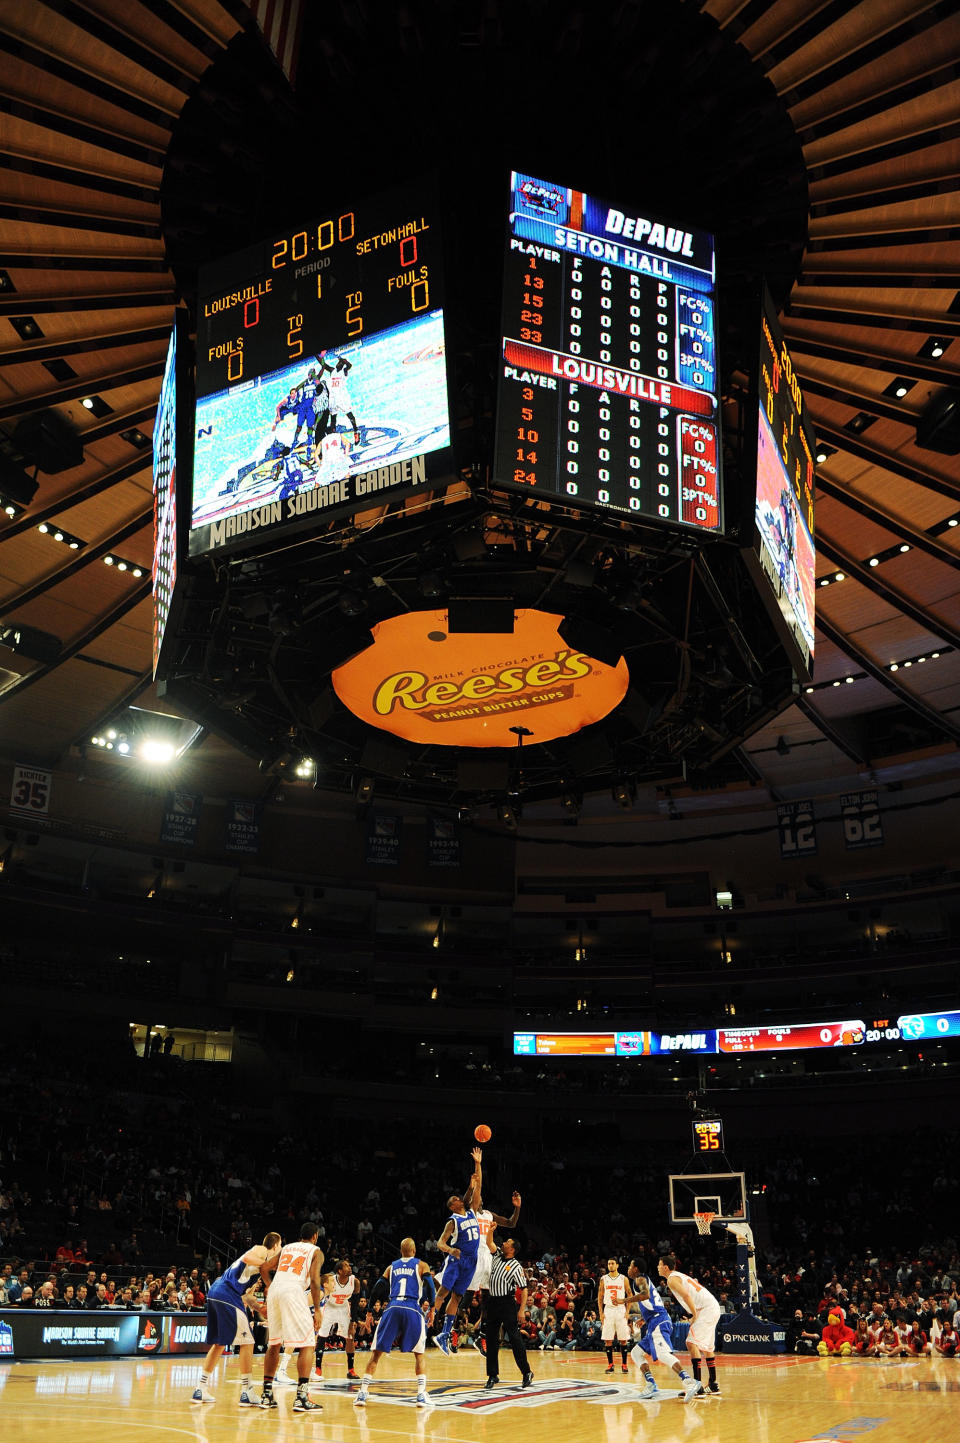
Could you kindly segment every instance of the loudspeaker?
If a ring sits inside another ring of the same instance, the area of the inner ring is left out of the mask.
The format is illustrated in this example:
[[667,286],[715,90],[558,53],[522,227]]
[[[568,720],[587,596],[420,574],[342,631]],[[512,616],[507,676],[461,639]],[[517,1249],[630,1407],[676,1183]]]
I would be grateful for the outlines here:
[[85,457],[82,441],[70,423],[55,410],[49,409],[31,413],[21,418],[13,433],[14,444],[45,474],[56,474],[79,466]]
[[919,447],[947,455],[960,454],[960,390],[946,389],[929,403],[916,425],[916,443]]
[[373,736],[366,741],[360,759],[360,770],[398,779],[404,776],[411,755],[406,747],[385,737]]
[[465,756],[459,760],[457,770],[457,791],[469,793],[474,792],[492,792],[503,793],[508,786],[512,753],[498,753],[491,756]]
[[558,629],[559,636],[572,650],[580,652],[600,662],[610,666],[616,666],[622,655],[622,647],[612,631],[605,627],[581,617],[570,616],[565,617]]
[[449,598],[448,607],[448,630],[450,634],[465,633],[487,633],[512,634],[514,630],[515,603],[513,597],[477,597],[461,596]]

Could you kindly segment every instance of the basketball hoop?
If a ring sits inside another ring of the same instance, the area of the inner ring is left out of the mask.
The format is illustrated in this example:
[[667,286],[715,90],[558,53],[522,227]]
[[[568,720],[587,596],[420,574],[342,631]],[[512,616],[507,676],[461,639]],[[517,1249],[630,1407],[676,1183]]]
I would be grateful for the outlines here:
[[714,1212],[710,1211],[694,1212],[693,1217],[700,1234],[705,1236],[709,1235],[712,1224],[716,1215]]

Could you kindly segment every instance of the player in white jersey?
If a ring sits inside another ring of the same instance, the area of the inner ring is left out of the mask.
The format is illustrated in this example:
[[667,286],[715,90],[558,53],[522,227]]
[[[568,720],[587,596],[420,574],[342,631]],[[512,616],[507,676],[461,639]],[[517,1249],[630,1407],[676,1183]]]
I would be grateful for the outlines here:
[[[274,1408],[278,1406],[273,1394],[273,1385],[282,1346],[299,1349],[297,1394],[293,1407],[297,1413],[319,1410],[320,1406],[309,1399],[308,1387],[316,1356],[316,1333],[314,1317],[319,1319],[322,1305],[321,1271],[324,1254],[317,1245],[318,1229],[314,1222],[306,1222],[301,1229],[300,1241],[287,1244],[275,1259],[265,1262],[260,1270],[266,1289],[268,1336],[268,1346],[265,1356],[261,1408]],[[310,1301],[315,1312],[312,1318]]]
[[353,363],[342,356],[323,350],[318,358],[326,375],[326,383],[329,399],[329,411],[326,429],[329,433],[336,431],[339,415],[346,415],[353,429],[354,446],[360,446],[360,434],[354,408],[354,404],[349,391],[347,379]]
[[475,1198],[477,1220],[479,1228],[480,1243],[476,1270],[469,1286],[470,1291],[482,1290],[488,1287],[493,1253],[487,1245],[487,1239],[499,1225],[513,1230],[518,1220],[521,1203],[521,1195],[514,1189],[511,1200],[514,1206],[514,1210],[510,1217],[506,1218],[482,1207],[482,1199]]
[[598,1289],[598,1313],[601,1320],[601,1338],[605,1346],[607,1358],[607,1373],[614,1373],[613,1354],[614,1339],[620,1347],[623,1373],[628,1373],[627,1357],[631,1336],[627,1316],[627,1302],[633,1298],[624,1276],[620,1274],[618,1260],[611,1258],[607,1262],[608,1272],[600,1278]]
[[658,1265],[658,1273],[692,1319],[687,1338],[687,1349],[690,1356],[695,1381],[701,1383],[701,1358],[708,1364],[708,1392],[716,1397],[720,1391],[716,1378],[715,1351],[715,1331],[723,1310],[715,1296],[696,1279],[677,1270],[675,1253],[661,1255]]
[[339,1339],[344,1342],[347,1365],[347,1378],[353,1379],[358,1376],[354,1369],[355,1347],[355,1323],[351,1315],[352,1305],[351,1299],[357,1294],[359,1287],[358,1279],[353,1275],[349,1261],[341,1258],[334,1271],[323,1277],[324,1301],[321,1321],[317,1336],[318,1340],[316,1367],[316,1378],[322,1378],[322,1366],[325,1340],[335,1331]]

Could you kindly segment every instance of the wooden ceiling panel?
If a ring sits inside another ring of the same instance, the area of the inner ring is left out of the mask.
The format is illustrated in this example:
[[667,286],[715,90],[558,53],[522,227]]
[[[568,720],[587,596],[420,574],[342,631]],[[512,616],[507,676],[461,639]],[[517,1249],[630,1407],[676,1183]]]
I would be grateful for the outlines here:
[[[8,53],[4,58],[0,93],[11,99],[38,106],[41,113],[47,112],[66,121],[75,120],[104,132],[108,152],[110,136],[123,137],[125,142],[135,142],[162,154],[169,143],[169,129],[150,122],[142,117],[107,100],[102,96],[69,83],[60,76],[38,68]],[[52,127],[59,134],[57,122]]]
[[[846,549],[860,558],[885,549],[897,540],[895,535],[854,512],[832,497],[818,495],[816,502],[816,527],[825,531]],[[818,575],[835,571],[837,567],[824,561],[818,561]]]
[[934,650],[939,649],[941,639],[909,618],[895,612],[889,619],[878,619],[849,630],[849,640],[871,660],[882,666]]
[[844,678],[849,674],[849,669],[837,678],[839,685],[834,685],[822,690],[817,690],[811,699],[816,710],[829,720],[852,717],[865,712],[881,710],[891,706],[894,700],[890,692],[880,683],[869,677],[860,677],[848,684]]
[[40,0],[6,0],[3,28],[53,56],[65,58],[93,78],[97,77],[135,97],[143,98],[168,114],[172,122],[182,109],[184,93],[112,48]]
[[208,68],[209,60],[172,25],[161,18],[147,0],[86,0],[88,7],[120,30],[135,38],[138,44],[146,47],[154,53],[158,61],[173,64],[195,80]]
[[953,138],[928,145],[906,155],[893,157],[858,168],[851,168],[838,175],[825,176],[812,182],[809,191],[811,206],[819,206],[857,200],[879,192],[888,194],[899,189],[937,183],[952,184],[960,172],[960,139]]
[[785,60],[766,72],[780,94],[805,80],[809,80],[841,59],[852,56],[869,43],[913,17],[922,15],[933,7],[934,0],[869,0],[869,3],[856,5],[799,47]]
[[883,54],[871,56],[870,62],[852,73],[816,89],[815,93],[793,105],[789,111],[797,131],[816,124],[820,124],[854,106],[870,101],[909,81],[922,79],[942,66],[960,58],[960,15],[952,14],[914,35],[901,39]]
[[816,599],[818,617],[822,614],[836,627],[845,634],[853,634],[862,627],[889,621],[899,616],[898,610],[850,578],[842,582],[818,589]]
[[36,318],[44,334],[42,339],[35,343],[22,341],[14,330],[12,342],[5,326],[0,333],[0,356],[6,355],[19,357],[35,345],[46,350],[61,341],[89,344],[92,351],[68,354],[69,363],[74,364],[77,356],[91,355],[97,368],[103,366],[97,352],[114,357],[123,349],[110,343],[145,330],[164,328],[167,332],[172,326],[173,306],[160,305],[109,311],[100,314],[66,309],[58,313],[50,313]]
[[945,620],[955,621],[956,609],[960,604],[960,572],[952,570],[930,557],[912,553],[895,556],[881,568],[883,578],[920,604],[935,607]]
[[70,745],[86,736],[91,721],[108,714],[130,690],[132,678],[125,673],[86,663],[77,657],[64,662],[56,672],[46,675],[20,692],[7,693],[0,697],[0,723],[5,739],[5,749],[22,761],[52,764],[69,749]]
[[[868,151],[882,146],[901,144],[906,138],[929,136],[940,128],[954,125],[960,109],[960,81],[952,81],[918,97],[896,105],[891,109],[858,121],[854,124],[808,142],[804,147],[804,157],[809,169],[843,160],[854,160]],[[871,5],[864,5],[860,10],[869,10]]]
[[43,178],[42,200],[37,199],[37,177],[5,167],[0,172],[0,202],[7,206],[19,205],[24,214],[75,219],[78,224],[93,225],[101,223],[107,228],[116,225],[127,225],[138,228],[157,227],[159,223],[156,199],[113,195],[104,190],[92,194],[87,184],[70,183],[47,176]]
[[[960,195],[953,188],[949,193],[932,195],[859,209],[849,209],[839,214],[812,216],[809,223],[810,242],[829,244],[837,239],[850,236],[867,237],[876,234],[891,234],[921,230],[931,231],[940,230],[948,231],[960,222]],[[957,87],[957,101],[960,106],[960,86]]]
[[[928,323],[932,334],[936,334],[957,294],[957,288],[922,290],[905,285],[890,291],[881,291],[873,287],[851,285],[820,286],[813,277],[799,282],[792,291],[788,311],[789,315],[801,308],[811,308],[832,314],[854,311],[867,316],[897,317],[898,325],[908,327],[916,323]],[[818,318],[821,322],[830,318],[826,314]]]
[[5,114],[3,124],[3,147],[8,153],[76,170],[78,177],[84,177],[94,186],[99,178],[131,184],[158,187],[162,176],[161,166],[143,158],[107,151],[93,142],[55,131],[25,116]]
[[0,250],[14,254],[21,253],[52,258],[78,256],[100,257],[105,256],[136,260],[165,262],[162,239],[158,238],[130,237],[95,231],[81,227],[63,227],[34,223],[26,225],[21,221],[0,217]]

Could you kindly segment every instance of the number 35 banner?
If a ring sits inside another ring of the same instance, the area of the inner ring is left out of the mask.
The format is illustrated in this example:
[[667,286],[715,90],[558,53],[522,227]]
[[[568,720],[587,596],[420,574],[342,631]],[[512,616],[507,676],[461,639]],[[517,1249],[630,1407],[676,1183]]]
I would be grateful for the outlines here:
[[882,818],[879,807],[877,791],[864,791],[841,795],[841,813],[845,846],[852,849],[884,845]]
[[777,807],[778,825],[781,857],[783,860],[817,855],[817,846],[816,826],[812,800],[802,800],[782,804]]
[[17,764],[14,766],[10,802],[11,811],[34,817],[48,814],[52,777],[52,772]]

